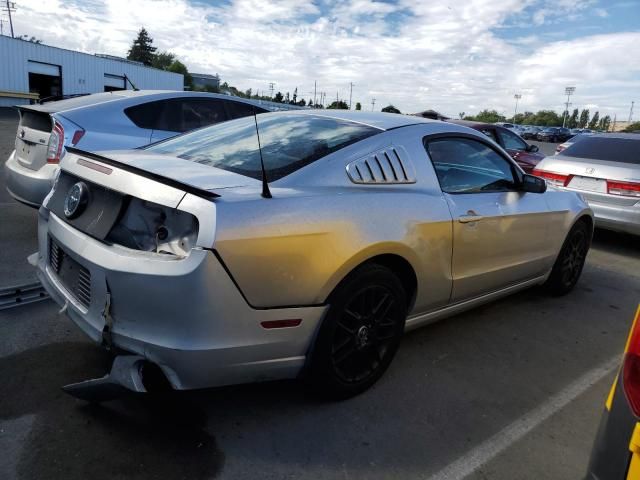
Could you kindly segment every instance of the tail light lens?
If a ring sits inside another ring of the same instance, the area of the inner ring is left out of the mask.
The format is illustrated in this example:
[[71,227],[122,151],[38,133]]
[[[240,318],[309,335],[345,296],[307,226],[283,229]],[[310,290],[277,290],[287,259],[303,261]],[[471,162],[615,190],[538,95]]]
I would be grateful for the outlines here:
[[640,318],[640,308],[639,308],[634,321],[630,335],[628,340],[624,359],[622,375],[623,381],[623,387],[628,403],[636,417],[640,417]]
[[533,175],[543,178],[547,181],[548,184],[555,186],[559,186],[564,187],[569,183],[571,176],[543,170],[535,169],[533,171]]
[[607,180],[607,190],[609,194],[616,195],[636,197],[640,198],[640,183],[628,182],[623,182],[617,181]]
[[50,135],[47,152],[47,163],[56,164],[60,162],[60,159],[64,142],[64,129],[61,124],[55,121],[53,129]]
[[75,131],[71,141],[71,145],[75,146],[81,139],[84,135],[85,134],[85,130],[84,129],[80,129]]

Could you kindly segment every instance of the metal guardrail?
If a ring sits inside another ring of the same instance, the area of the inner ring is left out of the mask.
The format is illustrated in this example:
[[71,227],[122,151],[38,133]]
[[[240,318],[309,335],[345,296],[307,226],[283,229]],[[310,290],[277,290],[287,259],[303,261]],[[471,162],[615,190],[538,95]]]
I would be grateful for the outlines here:
[[3,310],[18,306],[36,302],[49,298],[48,294],[40,282],[31,283],[3,288],[0,289],[0,310]]

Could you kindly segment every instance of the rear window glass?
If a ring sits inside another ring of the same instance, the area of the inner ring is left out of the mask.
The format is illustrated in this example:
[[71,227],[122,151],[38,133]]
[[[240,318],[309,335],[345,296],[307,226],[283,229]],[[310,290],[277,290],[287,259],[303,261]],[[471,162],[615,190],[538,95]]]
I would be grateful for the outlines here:
[[566,149],[562,151],[562,156],[593,159],[632,164],[640,164],[640,135],[638,139],[628,138],[614,138],[585,136],[581,136],[580,140],[570,146]]
[[251,115],[255,112],[257,114],[267,112],[263,108],[251,105],[246,103],[234,101],[224,101],[228,112],[233,119],[245,117]]
[[[376,128],[352,122],[312,115],[303,115],[288,113],[272,113],[257,116],[262,154],[267,175],[269,181],[277,180],[327,155],[358,141],[383,131]],[[256,131],[256,126],[253,115],[226,122],[183,135],[149,146],[146,150],[174,155],[180,158],[248,176],[257,179],[261,179],[260,153]]]
[[20,126],[22,126],[45,132],[51,132],[52,128],[52,123],[50,115],[48,113],[36,111],[32,111],[27,109],[21,109],[21,115]]

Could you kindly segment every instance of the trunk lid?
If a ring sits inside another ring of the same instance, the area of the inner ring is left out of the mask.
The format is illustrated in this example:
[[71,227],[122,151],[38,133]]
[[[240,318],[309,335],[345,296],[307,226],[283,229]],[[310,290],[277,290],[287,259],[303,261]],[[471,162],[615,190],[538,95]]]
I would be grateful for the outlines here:
[[570,190],[581,191],[587,200],[621,206],[632,206],[638,202],[638,198],[611,194],[607,193],[606,180],[640,183],[640,165],[587,158],[570,157],[559,154],[545,159],[536,167],[543,170],[564,175],[570,175],[571,179],[565,188]]
[[19,163],[25,167],[34,170],[38,170],[46,163],[46,159],[49,140],[53,126],[53,121],[49,113],[32,109],[28,107],[19,107],[20,120],[16,134],[15,144],[16,158]]
[[[260,185],[260,181],[249,177],[217,168],[182,159],[174,156],[141,150],[125,150],[121,151],[105,151],[96,153],[101,157],[105,157],[123,165],[184,184],[201,190],[216,191],[223,189],[256,185]],[[74,149],[68,149],[79,155],[78,151]]]

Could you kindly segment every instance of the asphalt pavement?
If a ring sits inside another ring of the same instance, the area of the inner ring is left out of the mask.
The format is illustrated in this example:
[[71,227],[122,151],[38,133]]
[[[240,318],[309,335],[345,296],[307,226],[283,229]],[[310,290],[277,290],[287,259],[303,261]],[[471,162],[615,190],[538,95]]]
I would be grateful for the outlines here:
[[[0,312],[0,453],[0,479],[62,478],[69,479],[256,479],[456,479],[582,479],[597,426],[633,314],[640,299],[640,243],[637,238],[597,230],[581,281],[571,294],[556,299],[535,288],[407,334],[389,371],[373,389],[349,401],[327,403],[317,400],[295,381],[269,383],[173,394],[158,398],[130,397],[93,407],[62,393],[59,386],[105,374],[110,356],[87,340],[49,300]],[[33,275],[23,258],[35,248],[36,211],[11,201],[0,184],[0,287]],[[0,156],[8,157],[15,132],[15,121],[0,119]]]

